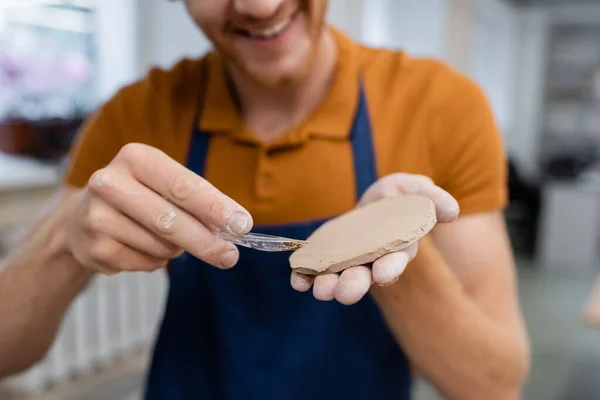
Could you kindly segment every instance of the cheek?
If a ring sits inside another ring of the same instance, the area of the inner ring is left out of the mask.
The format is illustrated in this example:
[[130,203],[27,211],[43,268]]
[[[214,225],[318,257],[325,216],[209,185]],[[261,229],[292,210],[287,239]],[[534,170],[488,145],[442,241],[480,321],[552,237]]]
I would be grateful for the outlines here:
[[198,27],[202,30],[204,34],[212,40],[219,40],[219,37],[222,36],[223,28],[227,12],[227,0],[186,0],[186,5],[188,12]]

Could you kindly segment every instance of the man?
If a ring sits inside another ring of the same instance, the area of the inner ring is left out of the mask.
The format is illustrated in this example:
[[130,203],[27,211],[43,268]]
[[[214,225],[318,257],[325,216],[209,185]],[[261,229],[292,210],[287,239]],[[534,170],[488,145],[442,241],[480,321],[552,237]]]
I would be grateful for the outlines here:
[[[493,117],[480,90],[471,81],[436,61],[415,59],[403,53],[365,48],[324,24],[327,0],[186,0],[189,12],[216,49],[200,60],[183,60],[170,70],[154,70],[144,79],[122,89],[85,124],[73,152],[62,198],[11,256],[0,277],[0,374],[6,375],[29,367],[48,350],[66,307],[93,274],[168,268],[170,293],[145,392],[148,399],[268,399],[343,398],[408,399],[413,374],[422,374],[450,399],[517,399],[528,368],[528,343],[515,292],[514,268],[501,213],[506,202],[505,159]],[[289,273],[288,255],[240,250],[219,238],[219,230],[242,234],[251,230],[297,238],[307,237],[324,220],[385,196],[398,196],[416,192],[433,198],[441,224],[416,247],[383,257],[372,265],[314,278]]]

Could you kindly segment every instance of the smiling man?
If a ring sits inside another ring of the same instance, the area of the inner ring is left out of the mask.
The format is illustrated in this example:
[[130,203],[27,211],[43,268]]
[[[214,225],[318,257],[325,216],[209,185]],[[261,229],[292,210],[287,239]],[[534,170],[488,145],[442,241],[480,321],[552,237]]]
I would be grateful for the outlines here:
[[[409,399],[414,374],[424,374],[441,393],[452,399],[517,399],[528,369],[528,343],[515,291],[514,265],[501,213],[506,201],[506,162],[500,137],[484,95],[474,83],[440,62],[414,58],[402,52],[368,48],[358,44],[325,23],[327,0],[186,0],[190,14],[215,47],[202,58],[182,60],[170,70],[154,69],[144,79],[123,88],[86,122],[73,149],[62,196],[15,251],[0,271],[0,376],[22,371],[44,356],[52,342],[67,306],[95,273],[167,269],[171,286],[146,388],[147,399],[329,399],[336,398]],[[313,278],[289,272],[288,254],[264,253],[238,248],[220,238],[219,231],[241,234],[252,231],[304,239],[326,220],[384,196],[399,196],[416,192],[433,199],[440,223],[430,235],[408,250],[384,256],[375,263]]]

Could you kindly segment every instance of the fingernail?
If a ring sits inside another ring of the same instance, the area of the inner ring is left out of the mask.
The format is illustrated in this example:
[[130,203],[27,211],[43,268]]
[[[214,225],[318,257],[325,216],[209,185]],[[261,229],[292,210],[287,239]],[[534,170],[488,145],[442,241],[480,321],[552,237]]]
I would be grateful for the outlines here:
[[228,230],[236,234],[243,234],[245,233],[249,223],[249,218],[245,214],[240,212],[235,212],[232,216],[227,227]]
[[221,257],[220,262],[222,268],[227,269],[231,268],[237,263],[238,257],[238,253],[237,249],[230,249],[225,252]]

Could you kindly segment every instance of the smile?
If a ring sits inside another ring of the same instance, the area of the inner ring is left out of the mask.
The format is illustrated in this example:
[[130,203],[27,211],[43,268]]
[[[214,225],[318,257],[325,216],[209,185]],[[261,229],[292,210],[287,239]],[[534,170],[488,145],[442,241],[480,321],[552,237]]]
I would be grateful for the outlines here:
[[250,38],[266,40],[275,38],[283,33],[292,23],[298,12],[295,12],[285,19],[281,21],[270,27],[265,28],[261,29],[243,29],[239,28],[235,29],[235,32],[243,35]]

